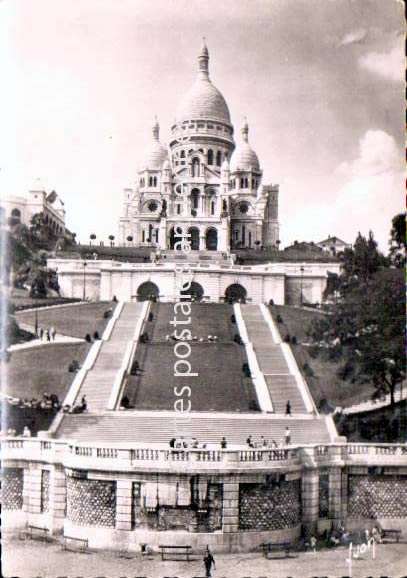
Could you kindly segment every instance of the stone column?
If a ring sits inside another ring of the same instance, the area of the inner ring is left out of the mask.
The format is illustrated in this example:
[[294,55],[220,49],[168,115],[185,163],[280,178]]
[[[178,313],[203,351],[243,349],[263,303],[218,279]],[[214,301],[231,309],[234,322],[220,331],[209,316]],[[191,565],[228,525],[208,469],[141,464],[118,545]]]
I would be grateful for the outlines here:
[[239,528],[239,484],[237,480],[236,481],[224,482],[223,485],[223,533],[229,533],[238,532]]
[[342,518],[341,501],[341,467],[331,467],[329,473],[329,518],[333,520],[334,527],[339,527]]
[[317,469],[304,469],[302,475],[302,523],[304,534],[307,535],[314,534],[316,531],[317,522],[319,517],[319,473]]
[[63,531],[66,508],[66,478],[65,471],[62,467],[55,466],[54,470],[50,472],[50,493],[49,502],[51,526],[51,533]]
[[42,472],[39,466],[34,463],[30,463],[29,478],[28,512],[30,514],[41,514],[41,486]]
[[131,531],[132,490],[132,482],[129,480],[117,480],[116,484],[116,529],[120,530]]

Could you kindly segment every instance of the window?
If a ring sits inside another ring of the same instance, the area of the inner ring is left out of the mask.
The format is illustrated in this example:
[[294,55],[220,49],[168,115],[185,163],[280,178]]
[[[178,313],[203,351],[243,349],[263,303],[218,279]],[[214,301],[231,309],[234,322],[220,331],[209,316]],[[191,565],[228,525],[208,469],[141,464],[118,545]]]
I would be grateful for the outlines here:
[[215,202],[213,201],[211,201],[211,215],[214,215],[215,213]]
[[197,127],[200,128],[204,128],[205,126],[205,124],[201,122],[198,122]]
[[242,178],[240,178],[240,188],[244,188],[244,179]]
[[183,149],[180,154],[181,159],[182,158],[185,158],[185,152]]
[[199,159],[195,157],[192,162],[192,177],[198,177],[199,175]]
[[215,126],[211,123],[208,123],[207,127],[209,128],[207,129],[213,129],[214,127]]
[[156,243],[158,243],[159,233],[159,229],[156,229],[155,232],[155,239]]
[[208,165],[213,165],[213,150],[209,149],[208,152]]
[[218,125],[217,124],[217,128],[216,126],[217,130],[221,131],[222,130],[222,126]]
[[235,230],[235,240],[238,240],[239,236],[239,231],[237,230]]
[[245,178],[244,180],[244,184],[245,188],[248,188],[248,178]]
[[194,209],[198,209],[199,205],[199,190],[197,189],[193,189],[191,193],[192,207]]
[[145,240],[145,230],[142,230],[142,241],[144,244]]
[[177,204],[177,214],[180,215],[181,213],[181,205],[179,204]]
[[153,181],[152,177],[149,177],[149,187],[152,187],[153,183]]
[[156,202],[154,201],[150,201],[148,204],[148,208],[150,212],[155,212],[157,210],[158,206]]
[[222,162],[222,152],[220,151],[218,151],[216,157],[216,164],[217,166],[221,166]]
[[156,187],[157,187],[157,177],[153,177],[153,186]]

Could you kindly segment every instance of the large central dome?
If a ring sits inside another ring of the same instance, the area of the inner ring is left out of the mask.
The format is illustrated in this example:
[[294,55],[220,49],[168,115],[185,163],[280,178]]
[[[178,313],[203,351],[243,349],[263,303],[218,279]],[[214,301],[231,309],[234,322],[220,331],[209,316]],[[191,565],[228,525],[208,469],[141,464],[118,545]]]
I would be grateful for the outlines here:
[[199,65],[199,71],[197,79],[180,104],[177,111],[177,123],[187,120],[196,119],[204,119],[224,122],[231,125],[229,109],[223,96],[217,88],[210,82],[208,68],[209,56],[207,48],[203,43],[200,55],[198,59]]

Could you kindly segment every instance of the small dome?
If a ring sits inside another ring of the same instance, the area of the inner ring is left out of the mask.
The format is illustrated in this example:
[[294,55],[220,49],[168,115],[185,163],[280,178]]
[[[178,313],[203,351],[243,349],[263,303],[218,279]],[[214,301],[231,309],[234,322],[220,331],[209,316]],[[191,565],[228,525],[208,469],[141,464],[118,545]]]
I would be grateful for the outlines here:
[[198,77],[179,105],[176,117],[178,122],[193,119],[208,119],[223,122],[230,124],[230,115],[228,107],[224,98],[220,92],[211,82],[209,78],[209,54],[205,42],[203,42],[198,60]]
[[241,128],[242,140],[238,144],[232,156],[231,163],[231,171],[234,172],[238,170],[249,170],[252,168],[260,170],[260,165],[258,157],[256,153],[250,146],[248,142],[248,126],[246,120]]
[[162,169],[163,164],[167,157],[167,149],[160,143],[159,138],[159,125],[156,119],[155,125],[154,123],[152,130],[153,134],[153,139],[145,152],[144,159],[142,164],[142,168],[151,169]]
[[168,158],[166,158],[163,164],[162,169],[165,170],[169,170],[170,168],[170,164]]

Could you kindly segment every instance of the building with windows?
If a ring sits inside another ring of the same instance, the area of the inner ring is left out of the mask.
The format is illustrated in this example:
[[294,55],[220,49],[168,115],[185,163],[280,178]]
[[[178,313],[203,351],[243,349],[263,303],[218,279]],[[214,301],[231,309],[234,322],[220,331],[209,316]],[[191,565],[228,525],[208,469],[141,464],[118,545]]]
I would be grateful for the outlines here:
[[352,244],[347,243],[335,236],[330,236],[329,234],[328,238],[323,240],[317,243],[317,247],[319,247],[325,252],[335,256],[339,254],[344,252],[345,249],[352,249]]
[[167,148],[160,142],[158,121],[153,125],[151,142],[148,147],[134,187],[124,190],[123,209],[119,225],[120,243],[132,242],[136,246],[154,246],[163,249],[174,249],[180,226],[184,235],[188,233],[192,250],[226,251],[230,249],[260,246],[278,248],[279,229],[278,218],[278,185],[263,185],[261,166],[257,155],[249,143],[249,127],[245,120],[236,145],[228,106],[222,94],[212,83],[209,76],[209,52],[204,42],[198,60],[198,68],[196,81],[180,103]]
[[55,236],[63,236],[65,229],[65,207],[63,202],[55,191],[47,193],[41,183],[38,180],[29,192],[28,197],[10,195],[0,199],[0,209],[1,221],[5,223],[7,227],[20,223],[29,227],[33,216],[37,214],[42,214],[44,223]]

